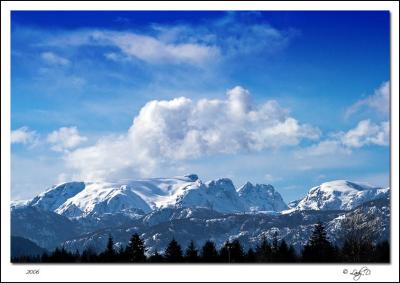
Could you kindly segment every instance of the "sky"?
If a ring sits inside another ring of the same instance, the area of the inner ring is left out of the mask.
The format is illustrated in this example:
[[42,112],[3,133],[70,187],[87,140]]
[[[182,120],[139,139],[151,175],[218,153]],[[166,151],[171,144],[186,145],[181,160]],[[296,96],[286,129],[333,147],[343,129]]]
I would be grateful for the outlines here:
[[342,179],[385,187],[389,185],[390,154],[389,141],[390,56],[389,13],[382,11],[273,11],[212,11],[179,11],[174,12],[152,11],[13,11],[11,17],[11,199],[28,199],[57,183],[74,180],[99,181],[178,176],[195,173],[204,181],[224,177],[231,178],[237,188],[247,182],[272,184],[287,202],[302,197],[312,187],[331,180]]

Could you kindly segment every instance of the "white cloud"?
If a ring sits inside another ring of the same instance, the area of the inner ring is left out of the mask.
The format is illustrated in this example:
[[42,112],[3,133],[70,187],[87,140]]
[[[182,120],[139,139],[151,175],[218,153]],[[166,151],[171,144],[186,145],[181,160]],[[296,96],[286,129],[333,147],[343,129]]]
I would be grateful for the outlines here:
[[271,53],[282,49],[287,46],[291,39],[300,32],[293,29],[283,30],[277,29],[265,22],[251,23],[233,15],[217,20],[211,21],[206,25],[190,25],[186,24],[168,25],[159,25],[153,24],[149,26],[146,32],[119,31],[113,30],[87,29],[77,30],[72,32],[68,31],[44,39],[45,43],[40,43],[44,46],[70,47],[87,45],[113,47],[112,51],[108,50],[104,55],[108,60],[119,61],[135,58],[151,64],[186,64],[198,66],[209,66],[223,58],[231,58],[244,55],[253,55],[261,53]]
[[55,151],[65,151],[76,147],[82,143],[83,142],[87,140],[87,138],[83,136],[80,136],[77,128],[75,127],[62,127],[50,133],[47,137],[47,142],[48,142],[52,145],[51,149]]
[[327,139],[329,140],[324,140],[318,143],[297,151],[296,156],[301,158],[307,156],[323,156],[327,155],[344,154],[349,154],[351,151],[347,148],[343,146],[339,140]]
[[24,126],[25,127],[22,127],[12,131],[11,134],[11,143],[14,144],[18,143],[25,144],[29,144],[33,145],[36,144],[38,137],[35,131],[30,131],[28,127]]
[[348,108],[346,112],[346,118],[366,107],[375,110],[380,113],[385,114],[389,114],[389,108],[390,88],[389,81],[385,81],[387,82],[382,83],[380,87],[375,90],[373,94],[369,96],[364,99],[358,101]]
[[330,138],[319,142],[306,148],[298,150],[296,153],[296,157],[303,158],[306,156],[322,156],[342,154],[350,154],[353,149],[369,145],[388,146],[389,144],[389,121],[384,121],[377,125],[369,120],[363,120],[358,123],[356,127],[346,132],[339,132],[332,134]]
[[[329,138],[306,148],[301,149],[296,152],[296,157],[303,158],[306,156],[323,156],[339,154],[350,154],[354,148],[359,148],[370,145],[387,146],[389,145],[389,136],[390,126],[389,121],[384,121],[379,123],[375,123],[368,119],[359,121],[356,127],[345,132],[341,131],[335,133],[331,133]],[[346,113],[346,117],[350,116],[365,107],[369,108],[384,114],[388,114],[389,110],[389,101],[390,95],[389,82],[387,81],[374,91],[374,94],[364,99],[360,100],[347,109]]]
[[190,43],[165,43],[153,37],[149,36],[126,33],[106,32],[98,36],[108,40],[121,49],[122,52],[128,56],[135,57],[149,63],[161,63],[165,62],[178,63],[187,63],[199,65],[209,60],[218,56],[218,50],[216,47]]
[[276,101],[269,101],[259,106],[251,104],[249,92],[239,86],[228,91],[226,100],[210,99],[203,99],[196,101],[183,97],[176,98],[171,100],[157,100],[151,101],[144,105],[134,120],[127,134],[116,137],[106,137],[101,139],[93,146],[77,149],[66,156],[68,163],[83,174],[82,178],[97,178],[114,176],[126,172],[138,172],[142,175],[148,175],[158,166],[162,164],[175,165],[181,161],[200,158],[206,155],[259,151],[270,148],[297,145],[303,139],[317,139],[320,133],[318,129],[298,122],[295,118],[289,116],[288,111],[280,107]]
[[43,52],[42,54],[41,52],[41,57],[46,63],[51,65],[66,66],[70,64],[70,61],[67,59],[56,54],[52,52]]
[[[112,60],[119,60],[127,58],[135,58],[151,64],[161,64],[168,63],[181,64],[181,63],[201,66],[204,64],[209,63],[218,58],[220,52],[218,48],[210,44],[190,42],[166,42],[156,36],[140,34],[126,31],[122,32],[109,30],[83,30],[74,32],[67,33],[49,40],[46,44],[60,46],[64,45],[71,46],[93,45],[94,46],[109,46],[118,48],[120,52],[109,52],[105,54],[106,58]],[[51,58],[55,56],[47,56]]]
[[357,148],[361,147],[365,145],[376,145],[387,146],[389,143],[389,121],[382,122],[379,124],[372,123],[370,120],[361,120],[355,128],[350,130],[341,137],[341,142],[346,146],[352,148]]

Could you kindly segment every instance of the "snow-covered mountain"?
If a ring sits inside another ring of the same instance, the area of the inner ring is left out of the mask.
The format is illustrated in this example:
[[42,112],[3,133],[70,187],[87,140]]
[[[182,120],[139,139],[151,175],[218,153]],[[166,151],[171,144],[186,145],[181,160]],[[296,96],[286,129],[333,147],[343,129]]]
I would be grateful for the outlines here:
[[226,178],[210,181],[204,184],[199,181],[192,185],[187,187],[187,190],[177,199],[176,206],[182,208],[207,208],[215,211],[224,213],[245,212],[247,211],[247,205],[239,196],[231,180]]
[[23,237],[32,241],[40,246],[48,249],[52,249],[56,247],[62,242],[75,237],[82,231],[81,226],[77,223],[73,222],[67,218],[51,211],[46,211],[40,208],[29,206],[19,206],[17,207],[13,207],[11,211],[11,235]]
[[252,211],[280,211],[287,208],[280,195],[271,185],[253,185],[249,182],[237,191],[231,180],[226,178],[214,180],[204,183],[195,174],[180,177],[168,178],[157,178],[138,180],[126,180],[118,182],[74,182],[64,183],[53,187],[31,200],[28,205],[59,214],[71,218],[78,218],[90,216],[101,216],[105,214],[121,213],[135,217],[151,212],[152,210],[169,207],[184,208],[206,208],[224,213],[242,213]]
[[237,190],[230,179],[224,178],[203,183],[196,174],[181,177],[144,179],[140,180],[124,180],[117,182],[69,182],[52,187],[31,200],[11,203],[11,225],[12,235],[26,238],[43,247],[50,250],[58,245],[62,245],[71,250],[93,247],[101,251],[104,247],[109,234],[113,235],[116,245],[125,245],[133,233],[139,233],[144,239],[150,253],[157,249],[161,251],[173,237],[184,246],[192,239],[199,245],[210,239],[221,245],[227,240],[240,239],[245,246],[254,246],[264,236],[271,237],[276,232],[289,243],[301,248],[309,236],[316,221],[324,222],[332,241],[340,233],[342,221],[347,217],[356,214],[373,219],[378,239],[388,238],[390,223],[389,190],[347,181],[334,181],[325,183],[311,189],[304,198],[285,204],[280,194],[270,185],[247,183]]
[[113,235],[117,247],[121,245],[126,245],[132,233],[139,233],[144,240],[149,255],[156,251],[163,252],[172,238],[176,239],[185,248],[192,239],[199,248],[208,240],[213,240],[219,249],[227,240],[239,239],[245,249],[250,247],[255,248],[262,238],[272,239],[274,234],[278,232],[278,237],[293,245],[298,252],[305,245],[311,234],[315,224],[320,220],[324,223],[330,240],[335,243],[339,243],[341,238],[345,232],[342,228],[343,219],[358,215],[376,225],[371,228],[378,241],[389,238],[390,232],[390,211],[388,198],[374,201],[368,202],[350,211],[318,210],[298,210],[288,214],[223,214],[204,208],[165,208],[154,211],[142,218],[134,221],[129,226],[110,227],[92,232],[63,242],[64,247],[72,251],[92,247],[99,251],[103,251],[109,234]]
[[369,201],[381,198],[383,198],[389,194],[389,188],[381,188],[352,182],[343,180],[335,180],[337,181],[326,182],[318,186],[311,188],[306,196],[297,203],[294,207],[294,209],[301,210],[351,210],[363,203]]
[[67,183],[63,183],[52,187],[37,196],[30,201],[29,205],[45,210],[52,211],[56,210],[59,207],[67,200],[80,192],[85,189],[85,182],[69,182]]
[[247,206],[247,211],[281,211],[287,209],[288,207],[282,198],[280,194],[276,191],[272,185],[257,184],[255,185],[249,182],[248,182],[240,188],[238,192],[239,196],[243,199]]

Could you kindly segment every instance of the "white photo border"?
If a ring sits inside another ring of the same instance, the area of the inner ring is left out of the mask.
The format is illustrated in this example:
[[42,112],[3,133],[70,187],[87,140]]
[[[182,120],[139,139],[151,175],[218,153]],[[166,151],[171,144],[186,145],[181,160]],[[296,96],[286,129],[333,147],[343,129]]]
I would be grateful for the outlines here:
[[[100,282],[125,281],[137,281],[141,282],[152,281],[178,282],[187,281],[223,281],[230,282],[253,281],[269,281],[320,282],[329,281],[345,282],[353,279],[344,273],[344,269],[351,270],[360,268],[366,264],[269,264],[247,265],[171,265],[167,264],[161,265],[152,264],[146,265],[124,265],[112,264],[106,265],[84,264],[10,264],[10,113],[10,13],[14,10],[200,10],[280,10],[284,11],[309,10],[390,10],[391,26],[391,181],[391,264],[367,264],[372,275],[362,277],[361,281],[386,281],[395,282],[399,280],[399,125],[399,3],[395,1],[243,1],[128,1],[95,1],[19,1],[2,1],[1,6],[1,272],[1,282],[24,281],[59,282],[66,281],[96,281]],[[40,269],[39,275],[26,275],[27,269]]]

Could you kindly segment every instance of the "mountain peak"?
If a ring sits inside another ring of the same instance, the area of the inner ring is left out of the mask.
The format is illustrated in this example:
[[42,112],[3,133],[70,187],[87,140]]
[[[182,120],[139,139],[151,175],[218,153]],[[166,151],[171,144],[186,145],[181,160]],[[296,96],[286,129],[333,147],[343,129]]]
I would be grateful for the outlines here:
[[273,186],[268,184],[255,184],[254,186],[251,182],[246,182],[238,191],[239,196],[248,204],[250,211],[281,211],[287,209],[287,205],[283,200],[280,194],[276,192]]
[[228,189],[233,188],[233,189],[235,188],[231,179],[227,178],[219,178],[221,179],[217,179],[209,181],[206,183],[208,187],[215,187],[230,188]]
[[373,187],[369,185],[342,180],[335,180],[333,181],[325,182],[318,186],[311,188],[306,196],[298,202],[296,209],[301,210],[349,210],[354,208],[364,202],[380,198],[387,194],[389,190],[383,190],[378,187]]
[[66,201],[70,198],[76,195],[80,192],[85,189],[86,184],[83,182],[65,182],[67,183],[62,183],[54,186],[39,195],[30,201],[29,205],[38,207],[43,209],[48,210],[54,211],[56,209]]
[[376,187],[361,183],[357,183],[345,180],[334,180],[332,181],[325,182],[315,188],[319,187],[322,190],[328,191],[331,190],[340,191],[355,190],[360,191],[374,189],[379,189]]
[[196,181],[200,179],[199,178],[197,174],[189,174],[184,176],[186,178],[187,178],[192,181]]

